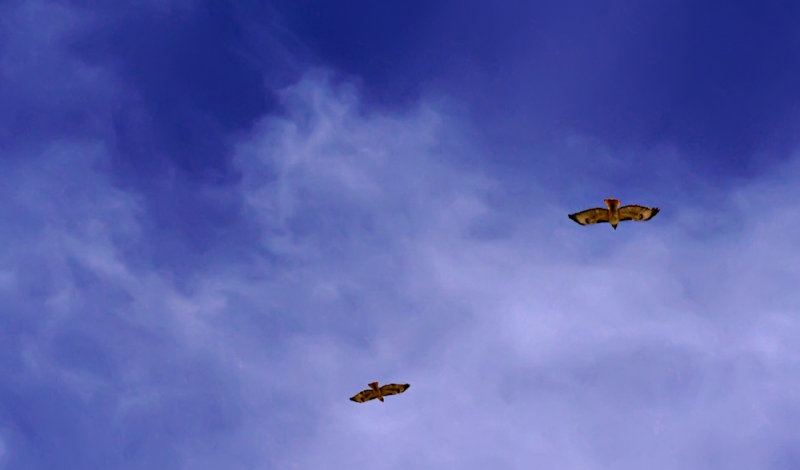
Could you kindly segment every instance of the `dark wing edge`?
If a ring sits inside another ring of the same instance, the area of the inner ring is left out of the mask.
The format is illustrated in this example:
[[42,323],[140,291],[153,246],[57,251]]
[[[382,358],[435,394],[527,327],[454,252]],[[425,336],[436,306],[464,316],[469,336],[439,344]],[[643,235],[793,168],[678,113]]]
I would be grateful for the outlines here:
[[621,221],[625,221],[629,220],[636,221],[645,221],[649,220],[659,213],[660,209],[656,207],[651,208],[638,205],[627,205],[619,208],[620,218]]
[[569,218],[581,225],[586,225],[607,222],[609,221],[608,209],[600,208],[594,208],[567,215]]
[[410,387],[410,384],[388,384],[380,387],[381,394],[385,396],[388,395],[392,395],[402,393]]
[[377,392],[371,389],[367,389],[362,391],[350,398],[350,400],[359,403],[361,403],[377,398]]

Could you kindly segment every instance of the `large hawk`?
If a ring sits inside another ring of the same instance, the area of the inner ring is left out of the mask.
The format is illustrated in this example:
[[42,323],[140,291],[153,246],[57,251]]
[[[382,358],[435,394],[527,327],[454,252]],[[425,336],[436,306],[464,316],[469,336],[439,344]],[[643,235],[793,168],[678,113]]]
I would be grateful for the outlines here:
[[355,402],[362,403],[376,398],[382,402],[384,401],[384,396],[392,395],[402,393],[411,386],[408,384],[388,384],[378,388],[378,382],[373,382],[368,384],[370,389],[361,391],[349,399]]
[[646,221],[652,218],[661,210],[657,207],[649,208],[644,206],[634,205],[619,206],[620,201],[617,199],[604,199],[607,209],[601,208],[593,208],[569,215],[569,218],[582,225],[594,224],[598,223],[609,222],[615,230],[619,221],[625,221],[629,220],[638,221]]

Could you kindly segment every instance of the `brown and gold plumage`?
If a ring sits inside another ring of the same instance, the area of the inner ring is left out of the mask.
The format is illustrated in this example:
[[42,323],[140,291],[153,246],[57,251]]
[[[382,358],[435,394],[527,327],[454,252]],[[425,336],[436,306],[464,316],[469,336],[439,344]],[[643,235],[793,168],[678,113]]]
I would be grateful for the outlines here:
[[628,205],[619,207],[620,200],[616,199],[604,199],[607,209],[599,208],[593,208],[569,215],[569,218],[582,225],[594,224],[608,222],[615,230],[619,221],[647,221],[656,215],[661,210],[656,207],[651,208],[638,205]]
[[408,384],[388,384],[378,388],[378,382],[373,382],[369,384],[370,389],[364,390],[350,398],[351,401],[362,403],[376,398],[382,402],[384,401],[384,396],[399,394],[403,392],[411,386]]

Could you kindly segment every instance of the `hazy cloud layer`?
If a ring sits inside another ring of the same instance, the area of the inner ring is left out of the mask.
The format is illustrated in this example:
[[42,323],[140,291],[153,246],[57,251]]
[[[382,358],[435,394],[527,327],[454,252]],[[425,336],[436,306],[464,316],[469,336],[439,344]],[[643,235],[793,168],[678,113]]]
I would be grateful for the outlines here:
[[[800,464],[800,372],[798,267],[800,157],[765,169],[757,177],[710,184],[697,175],[679,149],[667,145],[649,150],[634,168],[636,147],[618,154],[592,138],[565,132],[554,151],[533,154],[541,166],[522,173],[494,171],[491,146],[475,121],[465,119],[458,101],[444,96],[425,97],[400,110],[374,109],[357,85],[325,69],[310,69],[299,81],[274,93],[276,112],[263,112],[234,132],[213,137],[227,143],[225,159],[235,177],[222,182],[188,178],[178,162],[154,173],[131,171],[138,184],[126,184],[125,149],[107,123],[116,106],[153,118],[152,109],[126,94],[137,86],[119,78],[119,70],[78,60],[78,52],[58,49],[41,62],[63,64],[62,80],[51,99],[23,86],[41,70],[36,61],[20,62],[18,76],[7,65],[47,35],[25,37],[41,4],[22,2],[2,31],[16,36],[0,57],[14,100],[0,120],[17,123],[31,134],[5,133],[0,175],[0,373],[0,467],[9,468],[426,468],[435,466],[473,468],[794,468]],[[600,203],[605,195],[662,207],[662,214],[648,222],[580,228],[565,214]],[[403,395],[359,405],[346,399],[374,380],[412,384]],[[54,111],[52,130],[38,110],[28,125],[19,119],[32,103]],[[71,24],[79,10],[62,4],[51,24]],[[87,118],[70,120],[72,109]]]

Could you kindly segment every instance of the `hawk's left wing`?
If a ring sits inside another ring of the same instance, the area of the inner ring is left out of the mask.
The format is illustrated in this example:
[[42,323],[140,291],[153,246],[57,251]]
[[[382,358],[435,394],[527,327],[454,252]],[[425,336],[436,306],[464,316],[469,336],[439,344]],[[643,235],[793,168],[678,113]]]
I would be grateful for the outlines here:
[[609,212],[607,209],[599,208],[594,208],[586,210],[577,213],[571,214],[568,217],[574,221],[582,225],[594,224],[598,223],[609,222]]
[[403,392],[411,386],[408,384],[388,384],[380,387],[381,394],[385,396],[390,395],[398,394]]
[[658,208],[649,208],[644,206],[634,205],[626,205],[619,209],[620,220],[623,221],[627,220],[638,221],[647,221],[656,215],[661,210]]
[[350,398],[350,400],[356,402],[361,403],[377,398],[379,394],[374,390],[368,389],[362,391]]

